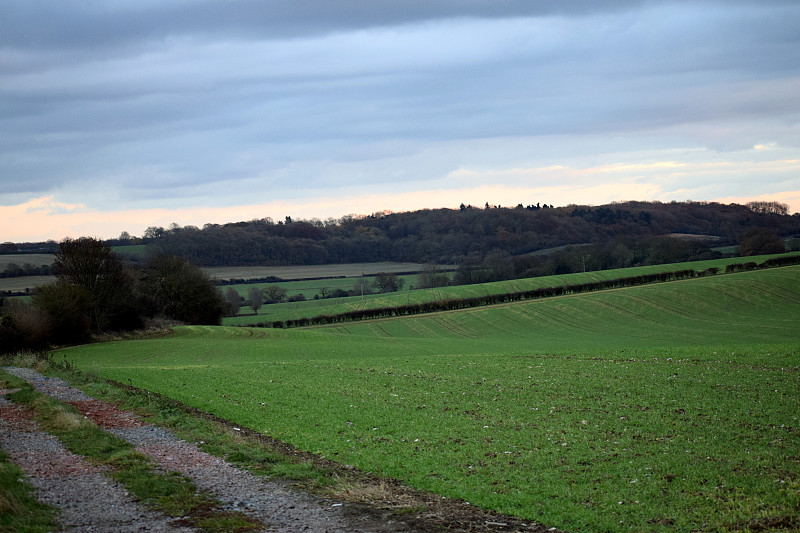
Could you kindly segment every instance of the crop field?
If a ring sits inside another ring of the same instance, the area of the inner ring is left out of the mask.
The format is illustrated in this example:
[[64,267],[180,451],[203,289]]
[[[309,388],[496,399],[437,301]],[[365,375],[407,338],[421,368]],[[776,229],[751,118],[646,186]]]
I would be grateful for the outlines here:
[[78,368],[171,397],[312,452],[425,489],[569,531],[640,531],[751,530],[799,527],[800,496],[800,267],[794,266],[464,310],[311,329],[287,330],[183,326],[167,337],[73,347],[59,352]]
[[[350,290],[355,280],[363,274],[368,276],[381,272],[389,272],[393,273],[421,271],[425,265],[414,263],[379,262],[373,263],[271,267],[207,267],[202,269],[212,278],[220,280],[265,278],[271,276],[287,279],[307,281],[291,282],[277,282],[280,286],[289,288],[289,296],[303,292],[310,299],[323,288]],[[24,291],[54,281],[55,276],[28,276],[13,278],[0,278],[0,291]],[[0,255],[0,271],[4,270],[9,263],[23,264],[30,263],[35,265],[50,264],[55,260],[53,254],[14,254],[12,255]],[[139,260],[146,258],[145,245],[114,247],[115,252],[122,256],[129,255]],[[246,296],[248,290],[252,284],[235,285],[242,296]],[[406,283],[414,284],[415,276],[401,276],[407,278]],[[250,312],[248,307],[241,312]],[[255,284],[261,288],[266,284]],[[323,280],[317,278],[332,278]]]
[[[346,291],[351,291],[357,281],[363,281],[365,290],[369,294],[374,283],[375,276],[330,278],[320,279],[308,279],[297,281],[286,281],[255,283],[248,283],[229,285],[235,289],[243,298],[247,298],[249,290],[253,287],[263,289],[272,285],[276,285],[287,290],[287,297],[303,294],[309,300],[313,299],[315,295],[321,296],[323,290],[331,291],[338,289]],[[413,274],[411,275],[398,275],[397,279],[403,279],[404,286],[403,290],[409,290],[417,281],[419,275]],[[240,310],[240,314],[252,313],[252,309],[246,306]],[[224,286],[223,290],[229,286]]]
[[233,267],[207,267],[202,269],[211,277],[222,280],[263,278],[274,276],[285,279],[302,279],[342,277],[349,277],[353,278],[365,275],[372,275],[382,272],[392,273],[421,271],[425,265],[413,263],[377,262],[379,263],[363,263],[341,264],[294,266]]
[[147,245],[142,244],[140,245],[135,245],[113,246],[111,250],[120,256],[124,257],[128,257],[139,260],[145,259],[147,256]]
[[[223,325],[250,325],[261,322],[284,321],[289,319],[306,318],[323,315],[335,315],[357,310],[390,307],[436,301],[525,291],[540,288],[616,279],[625,277],[688,269],[700,271],[715,267],[723,271],[727,265],[754,261],[759,263],[771,258],[797,254],[781,254],[658,265],[521,279],[471,285],[442,287],[434,289],[404,290],[397,293],[378,294],[298,302],[289,302],[266,305],[261,309],[258,316],[253,316],[250,307],[242,307],[239,316],[224,318]],[[339,280],[322,280],[314,282],[299,282],[296,287],[321,286],[329,282],[338,281],[345,290],[352,288],[355,278],[345,278]],[[241,296],[246,297],[249,285],[235,285]],[[308,290],[289,291],[289,296],[301,292],[313,299],[313,293]],[[407,288],[416,282],[416,276],[406,276],[405,283]],[[280,286],[289,289],[290,283],[276,282]],[[259,284],[259,288],[267,284]]]
[[4,270],[11,264],[15,264],[21,266],[27,263],[39,267],[37,266],[49,265],[53,263],[55,258],[53,254],[0,254],[0,271]]
[[22,277],[18,277],[0,278],[0,291],[24,292],[28,291],[29,292],[36,287],[52,282],[56,280],[56,276],[24,276]]

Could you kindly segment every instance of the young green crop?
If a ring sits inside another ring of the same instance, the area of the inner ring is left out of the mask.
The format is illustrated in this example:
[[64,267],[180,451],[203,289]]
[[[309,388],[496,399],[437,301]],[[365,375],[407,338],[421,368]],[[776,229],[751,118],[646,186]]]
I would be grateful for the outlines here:
[[[471,285],[442,287],[434,289],[406,290],[397,293],[379,294],[276,304],[265,306],[257,317],[251,316],[241,316],[225,318],[222,324],[240,326],[263,322],[282,321],[301,318],[309,318],[322,315],[335,315],[365,309],[392,307],[436,301],[478,297],[490,294],[499,294],[519,292],[541,288],[592,282],[681,270],[694,270],[699,272],[712,268],[716,268],[724,272],[727,265],[753,261],[762,262],[775,257],[784,257],[788,254],[754,256],[639,267],[521,279]],[[347,289],[352,287],[355,278],[338,280]],[[242,285],[236,287],[243,297],[248,286]],[[325,281],[296,282],[300,284],[310,283],[314,285]],[[406,278],[406,289],[414,283]],[[240,314],[250,313],[249,308],[243,308]],[[283,287],[289,287],[285,283],[278,283]]]
[[72,348],[62,353],[78,367],[169,396],[316,453],[432,491],[571,531],[745,529],[776,521],[798,527],[795,511],[800,503],[800,444],[798,324],[800,320],[800,267],[789,267],[446,313],[345,325],[315,330],[281,330],[186,327],[165,338]]

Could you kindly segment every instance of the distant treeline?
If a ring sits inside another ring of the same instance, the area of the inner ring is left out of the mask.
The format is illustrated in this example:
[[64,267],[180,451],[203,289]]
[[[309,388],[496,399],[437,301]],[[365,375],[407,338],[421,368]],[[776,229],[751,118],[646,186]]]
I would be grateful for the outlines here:
[[[465,298],[461,298],[389,307],[356,310],[334,315],[324,315],[308,318],[302,318],[253,324],[252,327],[287,328],[326,325],[364,320],[414,315],[464,309],[527,300],[538,299],[656,283],[694,278],[718,274],[719,269],[711,268],[703,271],[683,270],[650,274],[600,281],[541,288],[514,292]],[[795,255],[767,260],[759,264],[752,262],[737,264],[731,264],[726,267],[726,273],[800,264],[800,256]]]
[[[118,238],[105,241],[110,245],[148,244],[148,255],[163,253],[182,257],[199,266],[269,266],[326,264],[385,261],[465,265],[467,271],[492,262],[509,264],[508,257],[514,257],[512,277],[547,274],[550,267],[574,272],[589,269],[590,263],[600,263],[592,269],[620,267],[707,258],[703,253],[711,246],[735,245],[749,229],[759,228],[781,238],[800,235],[800,215],[788,215],[788,206],[777,202],[752,202],[746,205],[686,201],[682,202],[628,202],[597,206],[576,206],[555,207],[540,203],[510,207],[491,206],[488,201],[483,209],[464,205],[456,209],[430,209],[399,213],[381,212],[366,216],[347,215],[341,218],[294,220],[290,217],[277,221],[267,217],[244,222],[182,227],[174,223],[167,228],[150,226],[140,238],[124,232]],[[544,265],[530,255],[566,246],[607,245],[613,242],[615,249],[603,250],[604,258],[595,253],[590,257],[583,253],[559,264]],[[54,241],[38,243],[0,243],[0,252],[17,253],[24,251],[43,253],[58,247]],[[665,245],[665,236],[676,234],[698,237],[707,236],[708,241],[695,240],[691,246]]]
[[[287,282],[309,281],[316,280],[344,279],[350,276],[339,275],[341,276],[325,276],[313,277],[291,278],[283,278],[276,276],[270,276],[254,278],[246,278],[212,279],[212,284],[220,286],[266,283]],[[392,273],[397,276],[410,275],[418,274],[418,271],[402,271]],[[441,269],[442,272],[450,271],[453,269]]]
[[[520,257],[542,250],[569,245],[604,244],[616,240],[620,254],[635,257],[622,266],[652,264],[663,250],[645,250],[643,245],[671,233],[712,236],[715,245],[736,244],[747,230],[754,227],[763,228],[780,237],[800,234],[800,216],[787,214],[780,203],[775,209],[746,205],[693,202],[627,202],[597,207],[586,206],[548,207],[533,209],[529,206],[441,209],[396,213],[383,212],[367,216],[348,216],[338,219],[284,220],[276,222],[269,218],[220,225],[207,223],[202,229],[192,226],[150,227],[138,242],[147,243],[165,253],[176,255],[202,266],[300,265],[387,261],[447,264],[477,264],[492,254]],[[518,265],[516,275],[524,275],[525,265]],[[668,260],[683,260],[687,257],[669,257]],[[699,242],[707,249],[710,242]]]

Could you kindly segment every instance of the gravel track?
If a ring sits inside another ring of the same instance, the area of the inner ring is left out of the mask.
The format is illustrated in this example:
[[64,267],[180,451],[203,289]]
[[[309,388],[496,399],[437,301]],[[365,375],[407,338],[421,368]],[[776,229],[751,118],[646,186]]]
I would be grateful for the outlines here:
[[[104,429],[135,445],[139,451],[151,457],[165,469],[182,473],[193,480],[197,486],[211,493],[229,509],[243,512],[268,524],[268,530],[290,533],[300,532],[359,533],[411,533],[420,531],[388,514],[350,503],[326,500],[293,490],[282,484],[265,480],[201,450],[195,445],[180,439],[167,430],[145,423],[135,415],[89,396],[60,379],[46,377],[31,369],[8,367],[6,371],[31,383],[38,391],[73,405],[82,413]],[[103,503],[92,513],[84,512],[87,521],[94,520],[94,515],[111,515],[117,513],[115,502],[125,495],[121,494],[104,494],[96,499]],[[78,494],[94,494],[94,489],[73,489],[55,498],[67,509]],[[13,449],[20,438],[19,432],[7,437],[4,429],[3,447],[9,446]],[[43,461],[49,452],[40,447],[41,453],[35,450],[33,463]],[[106,530],[117,531],[162,531],[162,529],[126,529],[114,527]],[[110,481],[99,473],[87,474]],[[131,516],[129,512],[120,512],[121,517]],[[36,486],[50,485],[46,480]],[[8,452],[16,461],[17,457]],[[113,512],[108,512],[113,504]]]
[[111,531],[124,533],[143,532],[190,532],[195,530],[184,527],[174,527],[166,516],[145,509],[131,498],[120,484],[104,475],[102,469],[88,463],[83,458],[68,451],[56,437],[39,429],[33,420],[33,413],[29,409],[13,404],[0,393],[0,446],[25,473],[33,486],[37,488],[39,500],[60,509],[59,521],[66,532]]

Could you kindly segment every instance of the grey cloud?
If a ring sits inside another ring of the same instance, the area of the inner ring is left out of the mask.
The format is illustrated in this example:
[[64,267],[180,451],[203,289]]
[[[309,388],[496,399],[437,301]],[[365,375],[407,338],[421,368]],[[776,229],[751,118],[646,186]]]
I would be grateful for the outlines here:
[[[797,117],[800,111],[796,77],[800,69],[800,6],[795,2],[607,2],[455,1],[433,2],[229,1],[93,3],[11,0],[0,11],[0,43],[0,75],[0,172],[27,190],[42,190],[67,182],[107,179],[146,199],[170,190],[185,197],[193,184],[212,185],[236,179],[254,179],[267,191],[330,183],[365,183],[377,175],[384,156],[413,176],[411,161],[425,147],[459,140],[554,135],[630,135],[688,124]],[[458,163],[433,163],[429,157],[415,175],[426,180]],[[360,162],[366,173],[357,177]]]
[[794,5],[793,0],[763,0],[757,3],[750,0],[709,0],[702,2],[687,0],[525,0],[389,0],[365,2],[361,0],[189,0],[166,2],[139,0],[109,2],[41,0],[5,0],[0,12],[0,45],[26,48],[121,47],[145,41],[162,42],[170,38],[185,36],[206,36],[277,39],[384,26],[411,24],[434,20],[461,18],[493,19],[523,17],[564,16],[588,16],[605,13],[612,13],[655,5],[721,5],[730,7],[751,4],[764,8]]
[[82,2],[5,0],[0,19],[0,45],[34,47],[105,46],[142,40],[158,40],[177,35],[207,34],[256,36],[264,38],[279,38],[379,26],[406,24],[435,19],[472,17],[485,19],[560,14],[581,14],[627,8],[642,4],[644,0],[620,0],[601,2],[581,0],[476,0],[465,2],[461,0],[418,0],[365,2],[358,0],[295,0],[290,2],[283,0],[209,0],[162,2],[132,0],[125,2]]

